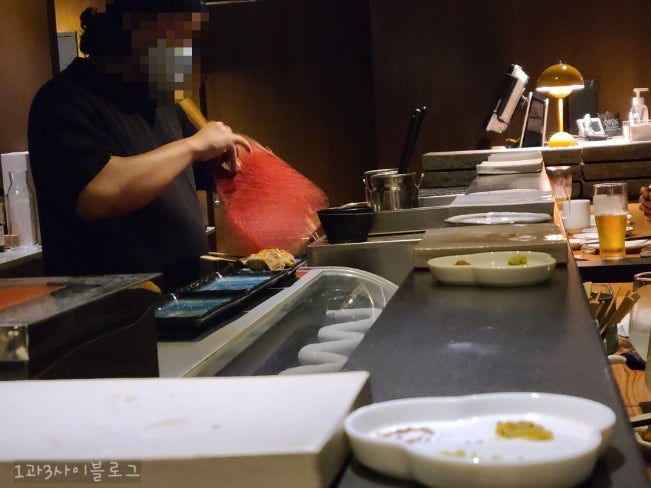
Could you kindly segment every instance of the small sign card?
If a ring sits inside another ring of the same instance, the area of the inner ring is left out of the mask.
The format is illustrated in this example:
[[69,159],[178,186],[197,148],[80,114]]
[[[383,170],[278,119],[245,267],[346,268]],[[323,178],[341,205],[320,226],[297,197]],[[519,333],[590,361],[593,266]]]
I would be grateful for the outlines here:
[[604,131],[607,137],[619,136],[623,135],[621,122],[619,113],[614,113],[607,111],[603,114],[598,114],[599,119],[601,120]]

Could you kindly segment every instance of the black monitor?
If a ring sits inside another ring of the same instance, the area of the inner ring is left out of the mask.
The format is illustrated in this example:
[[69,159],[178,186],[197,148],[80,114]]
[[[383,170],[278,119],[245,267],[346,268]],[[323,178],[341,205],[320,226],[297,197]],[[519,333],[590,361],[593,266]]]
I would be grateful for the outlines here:
[[545,143],[545,137],[548,109],[548,99],[533,92],[529,92],[526,103],[525,113],[521,136],[519,143],[519,147],[542,147]]
[[518,64],[512,64],[503,77],[501,83],[495,96],[488,116],[484,125],[484,130],[502,134],[508,127],[512,116],[515,110],[521,102],[529,77]]

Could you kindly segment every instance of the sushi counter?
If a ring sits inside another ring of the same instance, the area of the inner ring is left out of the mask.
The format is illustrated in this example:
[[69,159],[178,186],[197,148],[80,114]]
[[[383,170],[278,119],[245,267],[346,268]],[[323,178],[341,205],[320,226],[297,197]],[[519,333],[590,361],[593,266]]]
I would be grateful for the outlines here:
[[[414,265],[414,252],[425,233],[405,228],[401,240],[379,235],[358,246],[340,245],[345,252],[337,257],[338,247],[316,242],[307,262],[276,276],[244,276],[250,296],[244,298],[228,272],[166,297],[151,293],[156,276],[131,276],[124,283],[47,282],[58,289],[32,289],[44,315],[6,321],[5,336],[30,338],[5,349],[5,364],[16,378],[16,363],[24,376],[38,378],[25,365],[27,356],[51,361],[41,329],[44,317],[55,315],[68,287],[83,287],[101,312],[128,326],[133,335],[108,340],[89,350],[91,357],[106,354],[122,345],[154,344],[158,371],[140,370],[137,379],[102,379],[48,386],[58,381],[13,381],[0,384],[2,398],[13,399],[5,408],[16,426],[38,419],[15,446],[0,441],[0,480],[16,482],[16,460],[51,459],[58,462],[84,455],[75,445],[86,445],[85,457],[137,468],[140,486],[173,487],[183,483],[198,487],[214,485],[216,479],[229,488],[254,486],[355,488],[422,486],[407,476],[388,476],[361,464],[343,437],[342,423],[348,412],[364,404],[419,397],[455,397],[486,394],[508,395],[518,392],[569,395],[599,402],[615,412],[612,432],[582,487],[649,487],[643,458],[635,441],[604,350],[589,309],[579,271],[570,252],[558,254],[556,266],[547,281],[526,286],[495,287],[446,285],[434,280],[428,270]],[[544,174],[533,176],[481,180],[470,191],[489,191],[524,183],[534,192],[549,189]],[[107,312],[116,308],[116,299],[150,308],[149,320],[136,321],[138,306],[127,319]],[[77,311],[64,322],[49,324],[61,342],[71,340]],[[529,463],[519,463],[521,478],[498,486],[537,486]],[[89,344],[104,336],[101,322],[84,335]],[[206,298],[222,296],[221,306],[205,309]],[[375,245],[378,249],[366,262],[359,251]],[[63,446],[56,454],[42,449],[48,442]],[[138,348],[124,347],[124,358],[136,358]],[[557,253],[567,243],[561,240],[548,249]],[[361,258],[366,270],[345,260]],[[394,254],[385,250],[393,242],[401,251]],[[554,473],[553,463],[544,470]],[[564,486],[561,478],[553,486]],[[385,266],[393,258],[395,266]]]

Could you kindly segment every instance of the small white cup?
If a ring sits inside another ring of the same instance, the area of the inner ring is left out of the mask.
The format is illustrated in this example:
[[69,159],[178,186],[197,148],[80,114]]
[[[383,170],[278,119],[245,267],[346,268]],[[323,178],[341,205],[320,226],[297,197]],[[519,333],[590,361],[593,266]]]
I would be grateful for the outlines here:
[[575,200],[562,201],[562,216],[563,225],[566,231],[571,234],[578,233],[583,229],[590,226],[590,199],[575,199]]

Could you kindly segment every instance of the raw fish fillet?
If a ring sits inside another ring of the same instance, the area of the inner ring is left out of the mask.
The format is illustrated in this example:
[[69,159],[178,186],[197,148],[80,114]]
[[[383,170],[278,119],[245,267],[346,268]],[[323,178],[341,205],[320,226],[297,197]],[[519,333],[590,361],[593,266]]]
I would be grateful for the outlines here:
[[218,248],[222,239],[228,242],[230,253],[245,256],[267,248],[279,248],[284,249],[295,255],[303,253],[313,234],[319,227],[320,223],[316,211],[328,207],[328,198],[320,188],[277,156],[252,139],[247,138],[252,146],[252,153],[239,149],[239,156],[242,166],[236,175],[231,179],[221,178],[216,180],[216,184],[218,195],[224,207],[223,214],[225,221],[219,230],[229,235],[217,235]]

